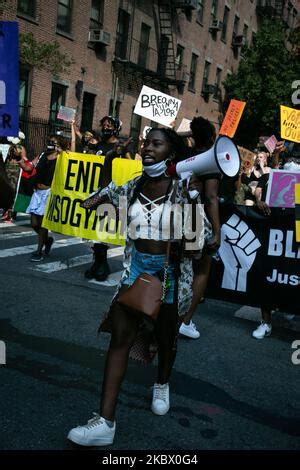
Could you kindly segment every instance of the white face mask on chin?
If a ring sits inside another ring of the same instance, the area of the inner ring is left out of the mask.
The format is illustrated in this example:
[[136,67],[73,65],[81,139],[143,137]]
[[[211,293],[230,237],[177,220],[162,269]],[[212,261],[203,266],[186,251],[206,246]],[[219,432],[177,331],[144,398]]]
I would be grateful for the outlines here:
[[153,178],[156,177],[163,175],[166,172],[167,168],[166,161],[164,160],[157,163],[151,164],[153,165],[148,165],[144,166],[144,171],[148,176]]

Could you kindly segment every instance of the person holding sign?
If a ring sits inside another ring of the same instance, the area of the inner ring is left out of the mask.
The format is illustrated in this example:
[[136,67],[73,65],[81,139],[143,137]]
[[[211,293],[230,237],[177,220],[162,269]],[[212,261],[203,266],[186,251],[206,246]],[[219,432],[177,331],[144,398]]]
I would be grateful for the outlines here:
[[[220,229],[218,193],[219,189],[220,174],[216,173],[210,173],[194,179],[194,186],[201,191],[201,199],[204,204],[205,210],[212,227],[212,236],[206,239],[206,243],[203,256],[199,259],[193,261],[194,278],[193,287],[193,299],[190,307],[186,312],[182,323],[179,330],[180,334],[192,339],[196,339],[200,337],[200,333],[193,322],[192,318],[198,305],[203,299],[208,280],[212,260],[212,256],[218,250],[220,243]],[[204,152],[213,146],[216,136],[216,132],[212,123],[202,117],[194,117],[190,125],[195,146],[191,151],[191,155],[196,155]]]
[[[110,331],[112,335],[106,360],[99,415],[95,413],[94,417],[85,425],[74,428],[68,433],[68,439],[82,446],[105,446],[113,443],[116,427],[115,414],[118,397],[130,357],[148,362],[153,358],[154,350],[158,348],[158,369],[156,381],[154,385],[151,409],[154,414],[161,415],[167,414],[170,406],[169,395],[169,381],[176,355],[176,344],[179,317],[190,307],[193,277],[191,256],[186,257],[187,239],[182,240],[183,228],[182,212],[189,203],[183,181],[175,180],[166,173],[168,163],[185,157],[185,147],[182,140],[173,130],[164,128],[152,128],[147,135],[142,150],[143,174],[119,188],[113,183],[98,193],[102,203],[109,201],[118,208],[121,196],[127,205],[127,237],[124,256],[124,270],[118,290],[107,315],[100,328],[103,331]],[[165,293],[156,322],[150,324],[135,314],[134,311],[118,302],[120,297],[142,272],[157,276],[161,280]],[[204,214],[199,204],[200,215],[196,241],[192,243],[194,252],[201,253],[204,242]],[[170,254],[168,267],[166,273],[165,265],[169,239],[170,243]],[[173,199],[178,210],[173,212]],[[181,239],[177,237],[178,227]]]
[[[101,187],[104,188],[112,181],[112,162],[114,158],[123,156],[127,159],[127,146],[129,143],[129,139],[125,144],[121,144],[118,138],[122,123],[118,118],[110,116],[105,116],[100,120],[101,130],[101,140],[96,147],[96,155],[105,155],[105,160],[104,165],[101,171]],[[94,279],[99,282],[106,280],[110,272],[110,269],[107,260],[107,255],[108,245],[103,243],[99,243],[95,242],[93,246],[94,258],[92,265],[85,271],[85,277],[88,279]]]

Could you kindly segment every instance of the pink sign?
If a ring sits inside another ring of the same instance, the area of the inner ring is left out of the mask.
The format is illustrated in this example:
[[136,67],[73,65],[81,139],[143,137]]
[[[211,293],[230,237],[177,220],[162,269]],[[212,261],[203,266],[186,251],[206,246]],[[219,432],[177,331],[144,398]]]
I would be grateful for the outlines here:
[[300,184],[300,172],[294,172],[282,170],[271,170],[269,178],[266,199],[266,203],[271,207],[280,207],[291,208],[295,207],[295,184]]
[[276,147],[277,141],[276,137],[273,135],[267,139],[264,143],[264,145],[270,153],[273,153]]
[[60,106],[57,116],[57,118],[62,120],[66,122],[72,122],[75,118],[76,113],[76,109],[71,108],[63,106]]

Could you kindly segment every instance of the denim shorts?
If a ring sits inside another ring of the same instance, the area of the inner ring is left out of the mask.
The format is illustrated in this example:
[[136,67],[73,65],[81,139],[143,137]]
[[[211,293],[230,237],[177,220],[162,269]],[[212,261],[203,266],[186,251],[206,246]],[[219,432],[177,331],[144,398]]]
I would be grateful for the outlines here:
[[[132,253],[131,263],[130,270],[130,274],[129,278],[123,280],[121,284],[127,285],[131,285],[136,279],[139,274],[145,272],[149,274],[158,276],[161,279],[163,279],[163,274],[166,255],[153,255],[140,252],[133,248]],[[164,301],[164,303],[168,304],[172,304],[174,300],[175,283],[174,268],[172,265],[169,265],[167,273],[167,277],[169,286],[167,289]]]

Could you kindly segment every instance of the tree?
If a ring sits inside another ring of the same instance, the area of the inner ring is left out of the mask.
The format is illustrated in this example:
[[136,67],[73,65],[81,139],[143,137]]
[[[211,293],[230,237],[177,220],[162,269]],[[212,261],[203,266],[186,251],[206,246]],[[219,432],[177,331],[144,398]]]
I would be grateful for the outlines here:
[[226,95],[226,102],[233,98],[247,102],[244,113],[237,131],[236,137],[237,143],[252,148],[256,146],[259,135],[270,135],[274,134],[280,137],[280,105],[292,106],[291,97],[293,92],[292,83],[300,77],[300,60],[287,47],[286,29],[282,20],[274,19],[264,19],[252,46],[244,51],[237,73],[228,76],[224,84]]
[[73,59],[69,57],[60,50],[60,44],[56,41],[49,43],[36,40],[32,33],[20,33],[19,38],[19,59],[21,64],[40,69],[44,69],[49,71],[56,77],[62,73],[67,71],[70,66],[74,63]]

